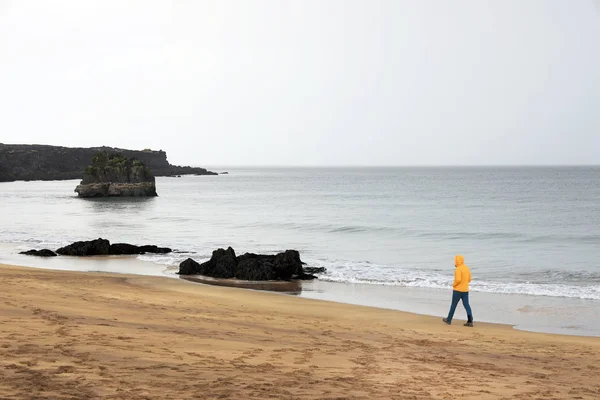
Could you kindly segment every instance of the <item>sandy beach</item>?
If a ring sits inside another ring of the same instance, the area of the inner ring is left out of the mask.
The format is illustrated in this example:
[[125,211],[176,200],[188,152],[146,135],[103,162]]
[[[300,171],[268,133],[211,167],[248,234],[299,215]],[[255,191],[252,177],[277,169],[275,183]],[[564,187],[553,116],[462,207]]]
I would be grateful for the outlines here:
[[194,284],[183,280],[147,276],[46,270],[2,265],[0,269],[0,399],[266,399],[595,399],[600,398],[600,339],[522,332],[505,325],[478,324],[472,329],[457,324],[447,327],[437,318],[381,309],[334,303],[250,290]]

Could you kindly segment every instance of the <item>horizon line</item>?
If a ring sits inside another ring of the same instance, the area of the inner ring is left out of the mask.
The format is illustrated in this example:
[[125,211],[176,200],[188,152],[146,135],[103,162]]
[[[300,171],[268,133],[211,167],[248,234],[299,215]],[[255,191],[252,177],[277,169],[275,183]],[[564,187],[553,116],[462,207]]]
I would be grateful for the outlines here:
[[566,168],[593,167],[600,167],[600,164],[441,164],[437,165],[433,164],[415,165],[292,165],[246,165],[242,164],[236,165],[212,165],[208,164],[200,165],[189,165],[193,167],[212,168],[300,168],[471,168],[475,167],[488,168],[537,168],[560,167]]

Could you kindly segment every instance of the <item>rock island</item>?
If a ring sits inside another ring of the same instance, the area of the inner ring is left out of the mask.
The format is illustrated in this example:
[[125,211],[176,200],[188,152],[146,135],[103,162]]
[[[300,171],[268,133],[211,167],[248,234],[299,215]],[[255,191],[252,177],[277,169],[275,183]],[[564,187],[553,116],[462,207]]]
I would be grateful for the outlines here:
[[86,168],[81,184],[76,187],[75,191],[81,197],[148,197],[157,196],[155,178],[144,164],[139,160],[132,158],[128,158],[120,154],[101,151],[96,154],[93,158],[92,164]]

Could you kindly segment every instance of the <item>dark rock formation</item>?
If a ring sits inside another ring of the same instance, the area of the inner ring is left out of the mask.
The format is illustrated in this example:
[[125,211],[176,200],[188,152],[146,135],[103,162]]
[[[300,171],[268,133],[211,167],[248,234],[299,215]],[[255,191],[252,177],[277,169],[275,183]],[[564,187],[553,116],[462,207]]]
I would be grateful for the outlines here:
[[183,275],[190,275],[199,274],[200,268],[200,264],[192,259],[188,258],[180,264],[178,274]]
[[287,250],[276,255],[260,255],[251,253],[247,253],[237,257],[233,249],[230,246],[227,250],[221,249],[214,250],[210,260],[204,263],[200,264],[189,258],[180,264],[179,275],[192,275],[197,274],[217,278],[236,278],[242,280],[262,281],[269,280],[314,279],[314,275],[305,272],[298,251],[292,250]]
[[84,148],[72,148],[42,145],[14,145],[0,144],[0,182],[20,180],[55,180],[80,179],[93,156],[99,151],[103,151],[111,153],[119,153],[128,158],[136,158],[146,165],[155,176],[162,176],[192,174],[201,175],[217,175],[203,168],[184,167],[169,165],[165,151],[153,151],[148,149],[141,151],[130,150],[106,147]]
[[290,279],[292,275],[298,275],[303,274],[303,267],[304,263],[300,259],[299,252],[295,250],[286,250],[285,252],[277,254],[275,258],[274,266],[278,277],[282,277],[284,279]]
[[155,183],[155,179],[148,169],[141,161],[131,158],[127,158],[120,154],[103,152],[99,152],[93,157],[92,164],[86,168],[81,184],[76,187],[75,191],[81,197],[148,197],[157,196]]
[[237,259],[234,250],[229,246],[226,251],[221,248],[214,251],[210,260],[200,265],[198,269],[198,273],[207,276],[223,278],[232,278],[236,275]]
[[238,267],[236,273],[236,278],[244,280],[251,280],[255,281],[268,280],[277,280],[274,263],[274,255],[259,255],[251,253],[246,253],[238,258]]
[[162,254],[171,253],[173,249],[162,247],[158,247],[155,245],[142,245],[144,246],[139,246],[139,250],[143,253],[155,253]]
[[61,255],[81,256],[102,255],[132,255],[150,253],[154,253],[163,254],[172,252],[172,249],[163,247],[158,247],[155,245],[148,245],[138,246],[125,243],[118,243],[112,244],[106,239],[99,238],[91,241],[79,241],[67,246],[60,248],[56,252]]
[[19,254],[20,254],[43,257],[54,257],[58,255],[52,251],[48,249],[37,250],[33,249],[32,250],[20,252]]
[[150,253],[154,253],[163,254],[172,252],[172,249],[168,248],[164,248],[153,245],[148,245],[138,246],[125,243],[116,243],[110,245],[109,252],[110,255],[130,255]]
[[129,244],[125,243],[113,243],[115,244],[110,244],[109,249],[109,254],[114,255],[129,255],[140,254],[144,253],[139,249],[139,246]]
[[79,241],[67,246],[58,249],[56,252],[61,255],[78,256],[108,255],[109,253],[110,245],[109,241],[105,239],[100,238],[95,240],[89,241]]

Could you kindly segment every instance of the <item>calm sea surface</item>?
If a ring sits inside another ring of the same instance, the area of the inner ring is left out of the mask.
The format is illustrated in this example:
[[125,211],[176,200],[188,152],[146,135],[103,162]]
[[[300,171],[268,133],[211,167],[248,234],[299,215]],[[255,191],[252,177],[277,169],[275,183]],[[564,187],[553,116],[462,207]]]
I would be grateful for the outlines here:
[[322,281],[345,283],[341,288],[366,287],[369,298],[385,292],[385,298],[401,288],[419,288],[428,293],[447,293],[452,279],[454,254],[464,254],[473,276],[471,292],[495,295],[529,296],[538,301],[583,301],[582,308],[585,315],[598,320],[600,305],[600,167],[482,168],[241,169],[229,169],[230,175],[157,178],[158,198],[79,200],[73,191],[78,181],[0,183],[1,242],[17,250],[46,247],[53,249],[74,241],[102,237],[113,241],[174,247],[181,252],[163,256],[139,256],[141,260],[154,262],[166,275],[173,275],[179,262],[188,257],[203,261],[215,248],[231,246],[240,254],[246,251],[272,253],[291,248],[300,250],[303,261],[312,266],[324,266],[329,271],[320,277]]

